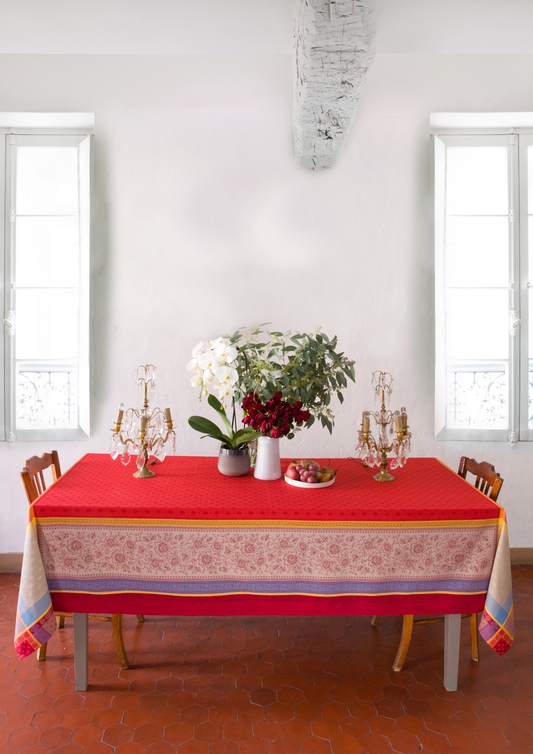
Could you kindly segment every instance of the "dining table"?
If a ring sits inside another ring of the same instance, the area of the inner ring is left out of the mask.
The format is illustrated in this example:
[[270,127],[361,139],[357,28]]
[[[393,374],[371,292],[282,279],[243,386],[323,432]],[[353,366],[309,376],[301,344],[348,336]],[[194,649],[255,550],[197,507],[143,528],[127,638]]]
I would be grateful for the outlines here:
[[255,479],[252,468],[245,476],[231,477],[220,475],[215,457],[171,456],[151,466],[156,475],[148,479],[133,478],[133,470],[107,455],[86,453],[30,506],[17,611],[15,648],[22,659],[49,640],[57,626],[53,610],[73,613],[75,690],[86,690],[89,682],[88,613],[170,616],[317,615],[445,615],[443,681],[446,690],[457,690],[458,680],[461,614],[483,613],[479,633],[497,654],[506,653],[513,641],[512,589],[506,511],[436,458],[412,458],[395,473],[395,481],[382,483],[373,480],[374,470],[350,458],[318,460],[336,470],[334,485],[296,487],[281,479],[266,481]]

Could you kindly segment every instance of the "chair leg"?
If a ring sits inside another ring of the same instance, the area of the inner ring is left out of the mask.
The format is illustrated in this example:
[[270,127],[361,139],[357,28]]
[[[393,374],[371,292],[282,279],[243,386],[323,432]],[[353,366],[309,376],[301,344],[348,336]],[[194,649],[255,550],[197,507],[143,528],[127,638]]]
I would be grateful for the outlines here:
[[413,615],[403,615],[403,623],[401,639],[397,654],[393,666],[393,670],[397,672],[401,671],[407,654],[411,638],[413,626]]
[[37,651],[37,659],[40,663],[46,659],[47,643],[46,641]]
[[479,653],[478,634],[477,615],[478,614],[474,613],[469,616],[470,631],[471,645],[471,656],[473,661],[479,662]]
[[374,615],[371,621],[371,625],[373,626],[377,626],[379,622],[380,616],[378,615]]
[[113,634],[119,660],[122,667],[126,669],[130,667],[127,657],[124,645],[122,631],[122,614],[112,614],[112,620]]
[[137,618],[139,623],[144,623],[145,621],[145,619],[143,615],[138,615],[136,616]]
[[60,629],[64,629],[65,617],[66,616],[61,615],[58,619],[58,628]]

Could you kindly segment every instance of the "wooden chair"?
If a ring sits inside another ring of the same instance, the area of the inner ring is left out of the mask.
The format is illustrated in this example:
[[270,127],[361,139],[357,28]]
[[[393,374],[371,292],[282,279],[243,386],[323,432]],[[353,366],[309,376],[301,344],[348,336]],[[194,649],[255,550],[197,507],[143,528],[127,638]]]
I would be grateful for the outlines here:
[[[496,502],[504,481],[496,471],[494,467],[486,462],[479,463],[474,459],[462,457],[459,466],[458,475],[465,479],[468,472],[476,477],[475,486],[478,490]],[[393,664],[393,670],[398,672],[402,669],[408,650],[414,624],[424,624],[435,623],[444,621],[444,616],[437,616],[429,618],[414,619],[414,615],[403,615],[402,633],[397,654]],[[461,615],[462,618],[469,618],[471,645],[471,656],[473,661],[479,662],[478,626],[477,621],[477,613]],[[373,616],[371,626],[377,626],[380,616]]]
[[[58,453],[54,450],[41,456],[34,456],[27,460],[26,465],[22,471],[21,475],[28,500],[30,506],[47,488],[45,477],[43,472],[51,467],[52,476],[54,483],[61,475],[61,471]],[[114,614],[110,616],[89,615],[89,619],[103,621],[112,623],[114,639],[120,663],[123,668],[129,668],[129,664],[124,646],[122,630],[122,614]],[[58,620],[58,627],[63,630],[65,617],[72,617],[72,614],[60,612],[55,613]],[[44,661],[46,657],[47,642],[37,652],[38,661]],[[144,616],[137,615],[139,623],[144,622]]]

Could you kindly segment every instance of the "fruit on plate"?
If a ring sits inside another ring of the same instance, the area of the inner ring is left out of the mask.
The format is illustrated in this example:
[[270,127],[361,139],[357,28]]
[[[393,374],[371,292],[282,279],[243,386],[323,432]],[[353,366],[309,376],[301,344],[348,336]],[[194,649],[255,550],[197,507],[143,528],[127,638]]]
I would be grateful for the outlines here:
[[328,465],[321,467],[319,463],[306,459],[291,461],[285,473],[286,478],[293,480],[311,484],[330,482],[336,476],[336,470],[330,469]]

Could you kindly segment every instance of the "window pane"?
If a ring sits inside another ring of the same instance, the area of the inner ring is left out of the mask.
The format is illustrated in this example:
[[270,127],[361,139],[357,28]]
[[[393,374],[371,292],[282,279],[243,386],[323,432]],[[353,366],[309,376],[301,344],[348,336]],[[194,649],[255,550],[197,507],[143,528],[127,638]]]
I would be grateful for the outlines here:
[[78,212],[78,149],[68,147],[21,147],[17,147],[17,165],[16,214],[72,214]]
[[508,403],[508,382],[506,364],[484,367],[480,365],[476,367],[466,368],[456,367],[447,369],[447,427],[455,429],[506,429],[508,425],[507,409]]
[[79,296],[78,289],[32,289],[17,289],[16,359],[75,359],[78,355],[78,318]]
[[508,289],[450,289],[445,293],[446,319],[446,358],[451,359],[477,360],[508,359],[509,322],[508,303]]
[[78,217],[35,217],[18,217],[16,223],[16,278],[17,286],[26,287],[77,287],[79,283],[79,226]]
[[445,285],[459,287],[484,287],[508,285],[509,279],[509,265],[508,256],[509,244],[508,217],[458,217],[447,217],[446,228],[446,242]]
[[446,214],[473,215],[498,215],[508,214],[507,147],[449,147],[447,151],[446,206]]
[[78,406],[77,369],[55,369],[48,367],[29,367],[22,365],[17,365],[17,414],[16,423],[17,429],[76,429],[78,422]]

